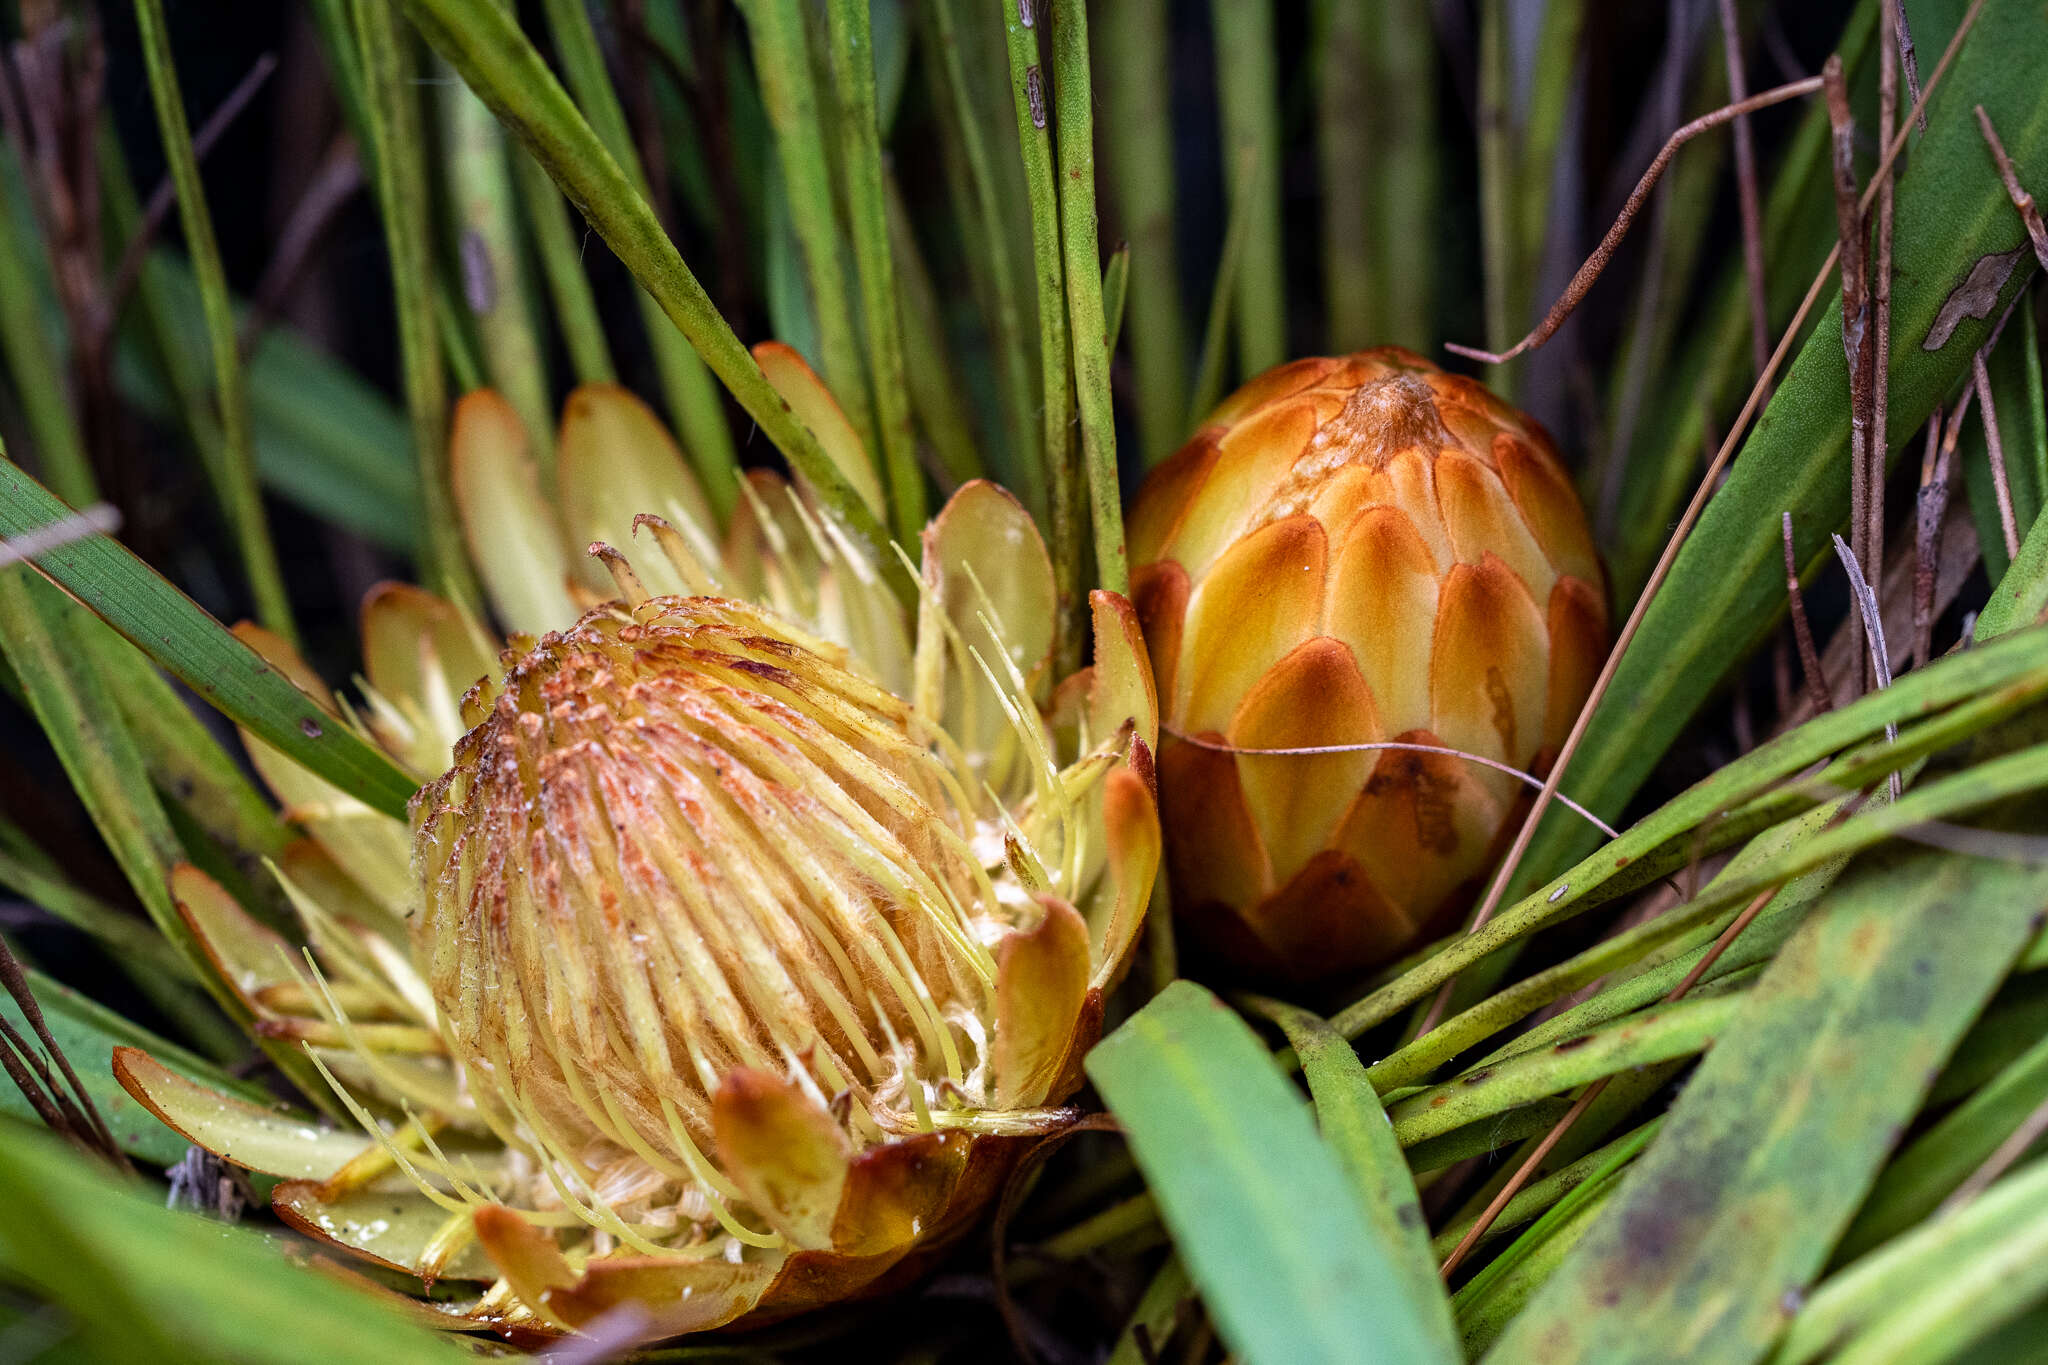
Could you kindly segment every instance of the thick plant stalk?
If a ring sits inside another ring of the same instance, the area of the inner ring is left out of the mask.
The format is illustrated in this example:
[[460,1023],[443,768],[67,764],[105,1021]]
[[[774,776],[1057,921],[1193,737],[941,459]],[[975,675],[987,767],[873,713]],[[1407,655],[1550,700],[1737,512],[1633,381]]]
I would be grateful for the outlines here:
[[846,183],[868,358],[872,371],[881,465],[889,488],[892,522],[900,544],[913,545],[926,520],[925,488],[916,457],[910,393],[904,355],[904,341],[884,193],[869,0],[833,0],[829,7],[832,69],[840,107],[842,165]]
[[223,437],[216,466],[210,470],[234,534],[260,619],[267,628],[295,641],[296,627],[257,488],[245,382],[226,279],[181,98],[162,0],[136,0],[135,11],[157,120],[171,177],[176,185],[182,227],[204,306]]

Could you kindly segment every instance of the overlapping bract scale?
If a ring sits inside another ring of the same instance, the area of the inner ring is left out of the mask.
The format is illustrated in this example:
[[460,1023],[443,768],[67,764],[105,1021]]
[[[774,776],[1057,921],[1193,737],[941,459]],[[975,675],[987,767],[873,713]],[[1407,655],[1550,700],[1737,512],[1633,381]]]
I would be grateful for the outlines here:
[[[1134,596],[1161,689],[1163,744],[1159,762],[1175,902],[1213,954],[1247,974],[1299,980],[1338,976],[1397,954],[1456,915],[1493,859],[1503,824],[1526,797],[1520,773],[1541,774],[1564,737],[1606,652],[1605,588],[1579,504],[1546,433],[1479,385],[1393,347],[1337,358],[1302,359],[1258,376],[1224,402],[1185,447],[1150,476],[1129,516]],[[1366,744],[1406,744],[1420,749],[1359,749]]]

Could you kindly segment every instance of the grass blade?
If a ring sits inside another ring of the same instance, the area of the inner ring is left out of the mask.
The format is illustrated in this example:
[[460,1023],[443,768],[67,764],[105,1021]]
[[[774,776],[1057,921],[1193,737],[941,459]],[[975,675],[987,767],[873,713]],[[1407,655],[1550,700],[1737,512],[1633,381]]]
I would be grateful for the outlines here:
[[163,149],[176,190],[185,241],[195,271],[207,325],[222,439],[216,464],[210,471],[234,536],[261,623],[283,637],[296,643],[296,626],[257,488],[244,375],[226,279],[180,93],[162,0],[134,0],[137,25]]
[[[526,145],[751,416],[835,515],[871,547],[881,571],[907,604],[915,595],[908,576],[887,549],[888,534],[771,386],[681,258],[649,206],[510,17],[487,0],[404,0],[406,11],[433,45]],[[706,492],[723,485],[736,497],[729,480],[706,480]]]
[[1054,83],[1059,145],[1059,201],[1075,390],[1078,402],[1098,586],[1122,594],[1129,590],[1129,578],[1117,464],[1116,433],[1108,366],[1109,330],[1105,315],[1095,199],[1094,127],[1085,0],[1053,0]]
[[917,463],[902,326],[884,190],[877,102],[875,52],[868,0],[832,0],[828,6],[831,40],[831,57],[842,133],[841,161],[845,177],[868,360],[871,368],[880,445],[876,452],[887,480],[896,535],[904,545],[912,544],[923,529],[927,512],[923,475]]
[[[414,784],[382,753],[342,727],[182,593],[112,539],[97,535],[36,556],[36,568],[89,608],[216,709],[317,774],[386,813],[403,818]],[[16,466],[0,464],[0,537],[18,536],[71,515],[71,510]]]
[[1212,0],[1211,16],[1218,61],[1218,99],[1223,128],[1224,168],[1233,212],[1245,215],[1245,235],[1236,272],[1235,308],[1239,377],[1248,378],[1287,359],[1286,299],[1281,210],[1281,139],[1274,7],[1271,0]]
[[1121,1123],[1184,1260],[1226,1342],[1243,1360],[1273,1364],[1357,1360],[1361,1343],[1372,1342],[1376,1359],[1392,1362],[1456,1360],[1456,1351],[1403,1290],[1395,1252],[1374,1234],[1331,1152],[1314,1133],[1306,1108],[1247,1026],[1203,988],[1182,980],[1171,985],[1087,1056],[1088,1073]]
[[1264,1002],[1258,1009],[1282,1029],[1300,1062],[1313,1101],[1321,1135],[1334,1151],[1380,1244],[1387,1249],[1402,1292],[1443,1346],[1455,1350],[1455,1326],[1430,1244],[1414,1181],[1393,1128],[1360,1059],[1350,1043],[1314,1013],[1275,1002]]

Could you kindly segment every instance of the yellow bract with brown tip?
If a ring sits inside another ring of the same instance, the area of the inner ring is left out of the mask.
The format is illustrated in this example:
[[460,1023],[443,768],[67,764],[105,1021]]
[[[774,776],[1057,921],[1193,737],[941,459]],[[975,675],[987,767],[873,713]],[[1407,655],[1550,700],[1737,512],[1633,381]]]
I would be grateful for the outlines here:
[[[1603,577],[1575,494],[1546,432],[1471,380],[1445,373],[1413,353],[1386,347],[1341,358],[1304,359],[1263,373],[1225,401],[1191,442],[1149,477],[1129,518],[1134,593],[1161,695],[1160,781],[1175,902],[1211,952],[1245,974],[1300,980],[1333,977],[1389,958],[1450,923],[1496,858],[1503,828],[1527,793],[1516,776],[1449,753],[1344,748],[1388,741],[1461,751],[1526,773],[1543,773],[1589,691],[1609,638]],[[1319,748],[1336,752],[1278,755],[1241,751]]]

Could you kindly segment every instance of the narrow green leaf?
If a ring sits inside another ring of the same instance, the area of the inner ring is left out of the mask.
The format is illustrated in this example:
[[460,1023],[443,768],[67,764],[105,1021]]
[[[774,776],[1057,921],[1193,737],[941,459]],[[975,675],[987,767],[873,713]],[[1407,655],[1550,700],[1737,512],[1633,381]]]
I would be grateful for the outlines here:
[[[340,725],[182,593],[112,539],[96,536],[37,555],[35,566],[217,709],[296,761],[375,808],[402,818],[415,785],[382,753]],[[65,518],[72,511],[16,466],[0,463],[0,536],[15,537]]]
[[1313,1012],[1268,1001],[1259,1011],[1282,1029],[1301,1064],[1322,1137],[1333,1150],[1361,1204],[1375,1239],[1387,1252],[1403,1293],[1447,1355],[1456,1356],[1456,1331],[1413,1179],[1393,1128],[1362,1063],[1350,1043]]
[[1287,359],[1286,298],[1283,243],[1279,74],[1273,0],[1212,0],[1210,10],[1216,50],[1222,56],[1217,65],[1218,104],[1223,126],[1224,172],[1233,214],[1242,213],[1246,224],[1236,272],[1234,310],[1239,378],[1247,379]]
[[917,362],[908,366],[907,377],[919,421],[951,488],[986,475],[985,461],[968,412],[966,396],[945,331],[939,295],[918,242],[896,178],[885,169],[890,237],[903,298],[901,313],[907,348]]
[[1042,65],[1037,20],[1039,0],[1002,4],[1013,107],[1030,210],[1033,276],[1037,294],[1040,372],[1037,404],[1042,420],[1042,451],[1049,509],[1049,537],[1059,601],[1062,605],[1059,655],[1062,659],[1077,646],[1064,623],[1077,603],[1082,559],[1072,444],[1073,405],[1069,378],[1071,355],[1057,188],[1049,130],[1052,116],[1048,77]]
[[1053,0],[1054,87],[1058,130],[1059,202],[1074,386],[1077,394],[1098,586],[1122,594],[1130,588],[1117,462],[1116,433],[1109,373],[1109,325],[1106,320],[1095,199],[1094,121],[1085,0]]
[[1801,1365],[1821,1359],[1870,1365],[1873,1361],[1930,1362],[1951,1359],[1967,1345],[2026,1309],[2048,1292],[2048,1161],[2037,1160],[1991,1186],[1971,1203],[1950,1216],[1929,1221],[1821,1284],[1792,1323],[1771,1365]]
[[[0,197],[0,352],[45,479],[80,507],[96,499],[95,482],[76,416],[71,407],[61,357],[55,354],[39,317],[40,285],[48,264],[33,233],[18,231],[11,197]],[[26,179],[10,148],[0,154],[0,176],[11,184],[25,185]]]
[[[1640,1159],[1609,1208],[1498,1343],[1505,1360],[1542,1352],[1619,1362],[1638,1360],[1752,1361],[1766,1352],[1783,1326],[1785,1296],[1814,1278],[1946,1056],[2007,971],[2048,892],[2048,868],[1893,845],[1860,858],[1784,947],[1677,1101],[1651,1149]],[[2039,814],[2038,803],[2004,807],[2001,824]]]
[[[641,315],[671,413],[682,442],[720,519],[729,516],[737,496],[737,458],[722,406],[705,368],[702,345],[686,326],[680,336],[674,326],[663,326],[662,314],[675,315],[652,289],[639,299]],[[653,220],[646,179],[624,110],[611,81],[589,10],[581,0],[550,0],[544,5],[555,46],[584,117],[624,177],[636,202]]]
[[400,365],[421,492],[424,563],[428,584],[481,619],[481,597],[464,547],[448,475],[446,379],[437,335],[436,290],[429,233],[428,183],[412,48],[393,8],[380,0],[355,0],[354,43],[365,83],[363,104],[368,119],[375,186],[389,259],[399,337]]
[[1113,357],[1120,341],[1127,299],[1131,253],[1128,243],[1123,243],[1113,252],[1104,270],[1101,284],[1106,333],[1106,353]]
[[1103,142],[1108,191],[1131,251],[1131,355],[1140,445],[1147,465],[1166,457],[1184,440],[1191,358],[1175,239],[1174,126],[1170,102],[1169,5],[1163,0],[1119,0],[1098,7],[1097,40],[1099,61],[1107,76],[1098,89],[1102,123],[1118,131]]
[[244,374],[226,278],[208,207],[181,95],[162,0],[134,0],[137,25],[165,157],[175,186],[185,243],[193,265],[205,313],[222,439],[216,468],[210,469],[235,538],[261,623],[287,640],[296,641],[296,627],[257,487]]
[[[1477,1245],[1483,1248],[1496,1238],[1527,1224],[1555,1206],[1574,1189],[1613,1170],[1645,1148],[1663,1120],[1659,1116],[1581,1158],[1526,1186],[1503,1207]],[[1431,1239],[1431,1253],[1438,1258],[1447,1257],[1461,1242],[1476,1220],[1476,1213],[1453,1220]],[[1511,1172],[1519,1163],[1511,1159],[1503,1164]]]
[[1316,1137],[1306,1107],[1249,1028],[1210,993],[1188,981],[1173,983],[1088,1055],[1085,1068],[1122,1124],[1194,1282],[1200,1287],[1221,1335],[1241,1359],[1263,1365],[1356,1360],[1364,1342],[1384,1361],[1449,1361],[1457,1358],[1404,1290],[1395,1252],[1374,1234],[1330,1149]]
[[522,147],[511,150],[513,175],[526,221],[576,378],[583,383],[616,383],[616,372],[590,283],[583,270],[576,235],[571,229],[568,204],[544,168]]
[[876,82],[876,53],[868,0],[831,0],[828,7],[832,67],[841,133],[840,152],[860,294],[862,323],[874,395],[875,425],[881,444],[874,452],[887,479],[893,524],[900,543],[911,545],[924,528],[927,508],[923,478],[916,457],[909,384],[904,354],[904,337],[884,193]]
[[818,493],[821,501],[871,547],[884,574],[906,603],[915,595],[906,573],[888,551],[888,534],[762,374],[683,261],[646,202],[513,21],[490,0],[403,0],[406,11],[428,40],[532,152],[762,430]]
[[305,1360],[308,1343],[317,1342],[321,1358],[337,1364],[467,1360],[468,1354],[369,1293],[294,1263],[259,1233],[164,1210],[155,1196],[28,1128],[16,1128],[0,1142],[0,1260],[10,1280],[33,1287],[63,1310],[69,1324],[95,1359],[165,1365],[232,1360],[252,1365]]

